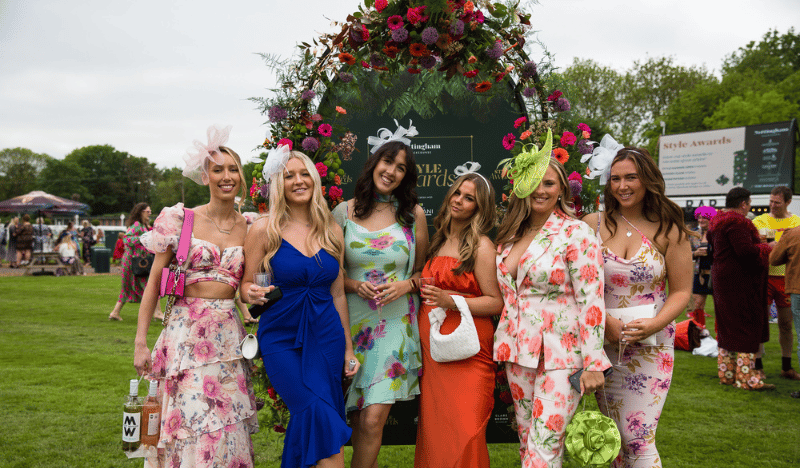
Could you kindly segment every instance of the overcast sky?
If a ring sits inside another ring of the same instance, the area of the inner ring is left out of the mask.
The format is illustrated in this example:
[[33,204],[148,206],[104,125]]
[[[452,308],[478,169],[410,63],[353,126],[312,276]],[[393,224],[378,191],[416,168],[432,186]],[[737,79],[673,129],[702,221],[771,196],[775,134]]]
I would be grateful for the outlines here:
[[[358,8],[359,2],[347,0],[230,0],[226,2],[203,0],[0,0],[0,148],[24,147],[59,158],[80,147],[104,143],[136,156],[144,156],[161,167],[182,166],[182,156],[195,138],[205,141],[205,128],[214,123],[234,125],[228,145],[247,158],[262,141],[268,128],[249,97],[266,96],[275,79],[257,52],[290,56],[296,43],[313,39],[317,32],[334,32],[331,20],[343,20]],[[783,33],[800,24],[800,10],[796,0],[637,0],[542,0],[532,7],[532,22],[539,38],[555,56],[555,66],[567,67],[575,57],[588,58],[619,69],[629,68],[634,60],[670,55],[683,65],[704,65],[718,71],[723,57],[750,41],[757,41],[771,28]],[[541,53],[534,48],[532,58]]]

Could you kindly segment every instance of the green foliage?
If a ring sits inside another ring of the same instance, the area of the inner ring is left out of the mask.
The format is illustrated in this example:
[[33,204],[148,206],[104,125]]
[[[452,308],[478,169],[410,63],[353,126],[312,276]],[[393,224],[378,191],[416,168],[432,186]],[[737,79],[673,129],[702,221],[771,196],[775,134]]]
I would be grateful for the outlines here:
[[53,158],[45,154],[38,154],[28,149],[18,147],[11,149],[3,149],[0,153],[0,201],[27,193],[37,189],[36,178],[49,160]]
[[795,117],[798,111],[798,104],[787,101],[782,93],[776,90],[771,90],[764,93],[749,91],[742,96],[734,96],[717,108],[713,115],[704,119],[704,124],[711,129],[718,129],[736,127],[789,120]]
[[156,183],[152,192],[152,196],[151,207],[154,213],[159,213],[162,208],[168,206],[172,206],[179,202],[184,202],[185,206],[190,207],[198,206],[207,202],[209,197],[209,190],[207,186],[198,184],[182,175],[182,168],[170,168],[162,171]]

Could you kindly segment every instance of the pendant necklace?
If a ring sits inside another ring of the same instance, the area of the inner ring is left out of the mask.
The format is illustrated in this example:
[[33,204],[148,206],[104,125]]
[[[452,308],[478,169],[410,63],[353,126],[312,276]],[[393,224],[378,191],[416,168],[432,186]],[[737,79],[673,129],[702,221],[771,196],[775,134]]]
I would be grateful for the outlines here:
[[234,222],[230,229],[226,230],[222,229],[209,214],[208,211],[208,206],[206,205],[205,213],[206,215],[212,222],[220,233],[227,235],[231,234],[232,231],[236,224],[236,220],[234,218]]
[[[627,224],[635,229],[636,229],[627,219],[625,216],[620,213],[620,217],[621,216],[623,220],[625,220]],[[631,237],[632,235],[632,233],[629,227],[626,227],[627,231],[626,235],[627,237]]]

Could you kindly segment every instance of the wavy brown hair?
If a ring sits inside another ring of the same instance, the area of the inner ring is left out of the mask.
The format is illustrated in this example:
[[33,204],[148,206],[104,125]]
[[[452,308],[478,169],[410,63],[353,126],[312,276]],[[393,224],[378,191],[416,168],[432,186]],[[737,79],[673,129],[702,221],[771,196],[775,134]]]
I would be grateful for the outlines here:
[[411,148],[400,141],[393,141],[384,144],[374,153],[368,157],[363,170],[356,182],[354,194],[354,208],[353,213],[356,218],[363,219],[369,217],[376,205],[375,190],[373,174],[379,162],[384,158],[394,161],[400,151],[405,151],[405,159],[406,171],[399,185],[392,194],[397,200],[396,221],[403,226],[408,226],[414,224],[414,209],[418,202],[416,190],[418,176],[416,164]]
[[426,261],[434,257],[444,244],[451,227],[451,218],[450,201],[454,194],[466,180],[472,182],[476,190],[476,207],[475,212],[469,222],[457,236],[460,240],[458,249],[460,265],[451,271],[456,275],[474,271],[478,248],[480,244],[480,237],[487,234],[496,225],[495,194],[493,187],[482,176],[475,173],[470,173],[459,177],[453,184],[448,191],[433,223],[435,230],[426,254]]
[[144,202],[140,202],[135,205],[131,211],[127,219],[126,223],[126,227],[132,226],[135,222],[139,222],[143,227],[149,227],[149,224],[145,223],[141,213],[150,205]]
[[[496,241],[496,245],[503,245],[511,241],[515,238],[523,236],[526,231],[533,227],[533,213],[530,207],[529,199],[532,194],[523,199],[519,198],[512,192],[508,200],[508,209],[499,226]],[[556,205],[555,210],[560,211],[570,217],[575,218],[575,212],[570,202],[572,198],[567,174],[562,164],[555,159],[551,158],[549,162],[549,167],[553,168],[557,173],[561,186],[561,192],[559,200]]]
[[[655,236],[656,240],[663,233],[669,233],[675,225],[679,230],[679,240],[689,235],[689,230],[685,227],[683,211],[678,205],[667,198],[665,194],[665,182],[661,172],[647,150],[642,148],[634,147],[621,148],[612,161],[610,168],[622,161],[629,160],[633,162],[642,185],[646,191],[643,200],[642,214],[648,221],[659,223]],[[613,236],[617,228],[617,223],[613,216],[619,209],[619,203],[613,195],[609,179],[604,190],[604,202],[606,214],[603,218],[606,226]]]

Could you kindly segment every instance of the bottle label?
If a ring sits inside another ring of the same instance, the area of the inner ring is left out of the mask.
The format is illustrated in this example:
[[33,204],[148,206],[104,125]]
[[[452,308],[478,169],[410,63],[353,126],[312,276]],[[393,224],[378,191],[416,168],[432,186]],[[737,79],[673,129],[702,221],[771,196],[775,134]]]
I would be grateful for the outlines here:
[[122,438],[123,442],[140,442],[140,430],[141,414],[140,412],[134,413],[123,412],[123,429]]
[[160,412],[156,412],[148,414],[148,425],[147,436],[155,436],[159,434],[160,416]]

